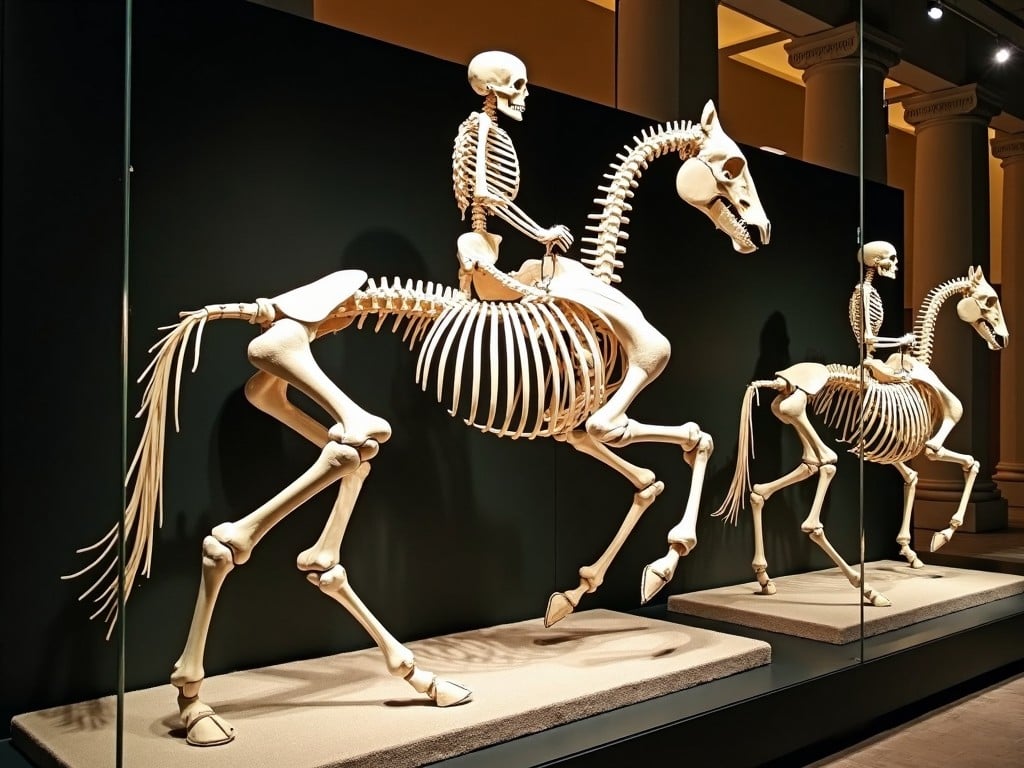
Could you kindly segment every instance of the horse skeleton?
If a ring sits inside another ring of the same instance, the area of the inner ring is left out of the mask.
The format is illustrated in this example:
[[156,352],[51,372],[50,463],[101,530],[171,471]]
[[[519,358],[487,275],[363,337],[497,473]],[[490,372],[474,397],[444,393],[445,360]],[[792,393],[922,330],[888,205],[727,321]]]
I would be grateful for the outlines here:
[[[808,403],[828,426],[838,429],[841,441],[853,445],[850,451],[873,463],[894,465],[905,483],[902,523],[897,538],[901,554],[915,569],[924,565],[911,548],[910,519],[919,475],[906,462],[923,453],[929,460],[957,463],[963,468],[965,482],[960,502],[947,528],[934,534],[929,547],[934,552],[946,543],[963,522],[970,493],[980,466],[972,456],[944,448],[944,442],[963,414],[963,405],[930,368],[937,315],[946,300],[961,293],[957,308],[958,317],[970,324],[993,351],[1004,347],[1009,336],[997,295],[978,268],[971,267],[967,276],[944,282],[928,292],[915,318],[912,351],[893,353],[885,364],[889,369],[902,371],[904,375],[894,379],[877,380],[860,367],[838,364],[799,363],[777,373],[774,379],[753,381],[748,385],[741,407],[737,464],[726,499],[714,514],[736,523],[744,495],[749,492],[754,524],[755,555],[751,564],[763,594],[775,594],[776,588],[767,572],[761,517],[765,502],[780,489],[818,475],[818,483],[811,509],[800,528],[826,553],[855,587],[860,587],[865,600],[875,606],[889,606],[891,601],[867,583],[860,585],[860,574],[840,556],[826,538],[820,515],[823,501],[837,470],[837,454],[822,441],[807,418]],[[779,392],[770,407],[777,418],[795,429],[803,449],[801,464],[786,475],[768,483],[750,484],[749,463],[752,442],[751,403],[760,387]]]
[[[217,525],[203,541],[201,586],[185,647],[171,675],[189,744],[218,745],[234,739],[234,728],[199,699],[206,638],[217,596],[228,572],[246,562],[263,535],[310,497],[340,480],[338,495],[319,541],[298,556],[297,565],[311,583],[351,612],[382,650],[387,668],[442,707],[466,702],[471,691],[419,667],[411,651],[395,639],[360,600],[340,563],[341,540],[374,456],[391,435],[390,423],[355,404],[316,364],[310,342],[375,317],[375,331],[386,325],[419,353],[415,376],[425,390],[433,379],[439,401],[450,390],[450,412],[482,431],[509,438],[554,437],[614,468],[636,488],[633,502],[611,544],[593,564],[581,568],[578,587],[551,595],[544,621],[550,625],[572,612],[584,593],[595,591],[638,518],[665,487],[651,470],[624,461],[611,449],[645,440],[679,445],[694,473],[682,520],[668,533],[669,554],[644,569],[641,600],[649,600],[671,577],[678,560],[696,545],[696,513],[712,439],[692,422],[678,426],[644,425],[626,417],[631,400],[668,364],[669,342],[644,320],[639,308],[609,284],[621,260],[632,191],[651,160],[676,151],[684,161],[676,180],[679,196],[711,217],[742,253],[755,249],[743,221],[756,225],[765,243],[770,230],[741,152],[720,126],[710,101],[699,124],[674,122],[645,130],[612,164],[591,228],[589,270],[574,259],[556,258],[550,247],[573,242],[565,227],[527,232],[549,246],[546,257],[508,276],[493,267],[493,259],[462,259],[463,278],[482,271],[516,298],[504,300],[473,298],[464,279],[458,288],[394,279],[369,280],[362,270],[343,270],[274,298],[209,306],[186,313],[153,348],[141,410],[146,425],[126,481],[132,488],[123,518],[130,541],[124,576],[128,594],[138,573],[150,574],[153,530],[162,517],[164,436],[173,374],[175,426],[181,374],[190,337],[195,333],[195,371],[202,332],[208,320],[244,319],[262,331],[248,346],[248,358],[259,370],[244,386],[248,400],[316,445],[321,453],[308,470],[272,498],[242,519]],[[96,592],[97,612],[112,624],[117,618],[117,578],[109,579],[115,559],[82,596]],[[503,201],[474,194],[466,199],[474,209],[474,236],[487,236],[480,213],[511,212],[513,190],[506,185]],[[526,70],[520,83],[497,83],[486,98],[521,114]],[[330,428],[292,404],[286,393],[290,385],[310,397],[334,421]],[[94,561],[69,579],[103,566],[117,542],[117,527],[85,551],[100,550]],[[482,162],[497,159],[504,142],[491,140]],[[522,229],[532,229],[526,219],[515,217]],[[529,283],[539,267],[547,276]]]

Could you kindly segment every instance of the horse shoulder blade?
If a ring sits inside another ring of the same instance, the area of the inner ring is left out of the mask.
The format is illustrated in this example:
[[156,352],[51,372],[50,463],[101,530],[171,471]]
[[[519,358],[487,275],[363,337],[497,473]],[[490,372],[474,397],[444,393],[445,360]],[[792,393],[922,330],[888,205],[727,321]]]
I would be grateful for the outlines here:
[[802,362],[775,373],[775,375],[811,395],[815,394],[822,389],[828,380],[829,376],[828,370],[825,365],[809,362]]

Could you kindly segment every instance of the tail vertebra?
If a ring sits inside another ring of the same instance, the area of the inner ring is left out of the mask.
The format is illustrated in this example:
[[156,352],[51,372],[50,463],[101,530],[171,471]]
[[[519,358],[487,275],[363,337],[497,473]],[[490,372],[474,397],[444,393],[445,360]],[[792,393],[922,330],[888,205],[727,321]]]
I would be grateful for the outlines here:
[[[172,370],[175,376],[174,395],[175,431],[179,431],[178,409],[182,368],[189,340],[194,330],[196,334],[192,372],[198,367],[202,334],[207,320],[244,319],[254,324],[264,324],[272,321],[274,312],[269,302],[261,300],[253,303],[211,305],[195,311],[183,312],[178,323],[160,328],[169,332],[148,350],[154,356],[138,379],[139,383],[148,378],[137,418],[145,414],[143,433],[124,480],[125,486],[131,486],[131,493],[123,513],[126,548],[124,569],[125,601],[127,600],[140,569],[147,578],[150,572],[154,530],[163,523],[163,458],[169,384]],[[115,525],[98,542],[77,551],[83,553],[101,550],[98,556],[87,566],[73,574],[62,576],[64,580],[75,579],[97,568],[110,557],[109,562],[95,582],[78,597],[80,601],[92,593],[108,578],[118,563],[116,549],[119,525]],[[100,605],[90,618],[103,614],[108,626],[108,640],[117,619],[118,578],[116,573],[93,599]]]
[[778,390],[785,383],[779,379],[753,381],[747,386],[741,406],[736,467],[726,497],[722,504],[711,516],[716,517],[724,516],[726,522],[737,524],[739,511],[745,506],[745,501],[752,488],[749,471],[749,463],[754,454],[752,414],[752,401],[759,397],[757,392],[761,388],[770,388]]

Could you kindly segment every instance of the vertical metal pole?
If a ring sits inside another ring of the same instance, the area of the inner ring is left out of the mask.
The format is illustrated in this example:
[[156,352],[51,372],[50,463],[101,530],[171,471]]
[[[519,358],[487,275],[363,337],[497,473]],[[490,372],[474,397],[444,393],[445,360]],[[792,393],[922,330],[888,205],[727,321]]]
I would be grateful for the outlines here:
[[[864,485],[864,435],[863,430],[866,380],[865,382],[864,358],[867,317],[867,309],[863,288],[860,292],[861,311],[860,374],[860,398],[858,454],[859,458],[859,478],[858,499],[859,521],[860,582],[858,603],[860,607],[860,641],[859,658],[862,663],[865,659],[864,650],[864,625],[865,615],[863,593],[863,587],[865,580]],[[863,261],[863,249],[865,241],[864,160],[865,149],[864,132],[864,52],[865,44],[864,21],[864,1],[859,0],[858,38],[858,91],[859,95],[858,126],[859,147],[858,166],[858,227],[857,232],[861,284],[865,278],[865,267]]]
[[[121,346],[121,478],[125,478],[127,471],[127,434],[129,282],[130,183],[131,165],[130,157],[131,141],[131,71],[132,49],[132,0],[125,0],[125,25],[123,148],[122,184],[123,191],[122,208],[122,281]],[[118,582],[117,605],[118,640],[116,728],[115,741],[115,767],[122,768],[124,762],[124,705],[126,638],[125,593],[125,579],[126,535],[123,511],[126,505],[126,489],[121,481],[121,505],[118,511]]]

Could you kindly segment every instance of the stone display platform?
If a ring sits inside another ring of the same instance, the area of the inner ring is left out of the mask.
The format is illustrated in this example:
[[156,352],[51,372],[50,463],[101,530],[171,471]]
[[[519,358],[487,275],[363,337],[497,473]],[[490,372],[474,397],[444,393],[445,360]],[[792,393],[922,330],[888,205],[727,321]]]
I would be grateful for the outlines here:
[[[669,596],[668,607],[672,611],[837,644],[844,644],[859,639],[861,616],[859,593],[836,567],[829,569],[773,578],[777,588],[776,595],[762,595],[756,582]],[[1024,592],[1024,577],[966,569],[927,565],[915,570],[903,561],[883,560],[865,564],[865,580],[893,603],[888,607],[863,606],[864,635],[873,636],[921,621]]]
[[[604,610],[574,613],[549,630],[537,619],[408,643],[421,666],[472,689],[473,701],[453,708],[439,709],[400,679],[389,676],[377,648],[210,677],[203,685],[203,698],[238,729],[236,740],[227,746],[200,748],[187,745],[177,714],[174,689],[170,684],[125,694],[124,765],[151,768],[235,768],[321,768],[341,766],[418,766],[770,663],[771,649],[767,643],[664,621]],[[88,768],[113,765],[115,698],[107,697],[17,716],[12,723],[13,743],[41,767]]]

